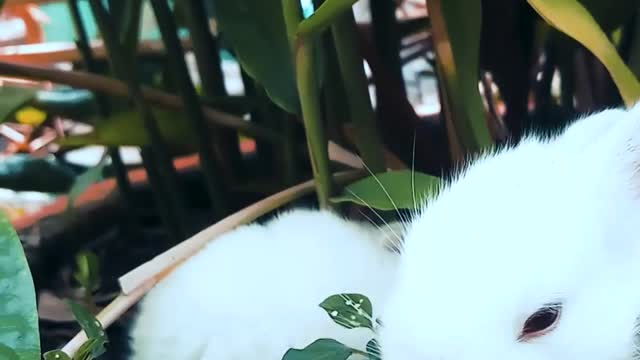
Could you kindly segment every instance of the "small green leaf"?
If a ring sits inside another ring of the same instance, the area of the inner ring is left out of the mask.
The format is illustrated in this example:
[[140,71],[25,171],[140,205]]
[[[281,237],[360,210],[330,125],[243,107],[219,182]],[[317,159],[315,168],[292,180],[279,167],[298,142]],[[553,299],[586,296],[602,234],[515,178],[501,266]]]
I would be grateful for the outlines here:
[[[98,320],[86,309],[81,305],[72,301],[66,301],[76,319],[86,334],[88,339],[81,347],[74,359],[90,359],[98,357],[105,352],[105,345],[108,341],[104,329]],[[81,354],[83,357],[78,358]],[[87,357],[85,356],[91,355],[91,357]]]
[[626,65],[615,48],[594,18],[582,4],[575,0],[528,0],[528,2],[547,23],[579,42],[595,55],[604,65],[613,79],[626,105],[630,106],[640,99],[640,82]]
[[376,339],[371,339],[366,345],[366,351],[368,355],[370,360],[381,360],[381,352],[380,347]]
[[49,351],[44,354],[43,356],[44,360],[71,360],[71,359],[67,354],[60,350],[52,350],[54,351]]
[[72,301],[68,300],[66,302],[78,322],[87,335],[88,339],[96,338],[105,337],[106,335],[99,321],[86,309],[81,305]]
[[32,278],[21,243],[16,233],[3,213],[0,213],[0,353],[8,359],[12,359],[14,352],[19,360],[34,360],[40,358],[40,344],[35,292]]
[[72,360],[91,360],[97,358],[105,352],[104,345],[105,343],[103,339],[97,338],[89,339],[82,344],[74,356]]
[[372,305],[370,301],[366,296],[358,294],[337,294],[329,297],[322,302],[319,306],[325,310],[334,322],[346,328],[350,329],[362,327],[373,329],[372,320]]
[[351,348],[332,339],[320,339],[315,341],[303,349],[291,349],[286,352],[281,360],[345,360],[351,356],[355,351]]
[[33,99],[37,91],[36,89],[24,88],[20,87],[0,86],[0,123],[7,121],[9,116],[21,107]]
[[99,261],[97,256],[95,253],[88,251],[84,251],[76,255],[76,263],[77,267],[76,271],[73,275],[80,285],[89,292],[93,292],[99,288],[100,281],[99,268]]
[[420,207],[425,200],[436,194],[439,189],[441,182],[439,178],[422,173],[405,170],[396,171],[381,173],[355,182],[347,186],[338,197],[331,198],[335,202],[351,202],[381,210],[406,209],[410,209]]

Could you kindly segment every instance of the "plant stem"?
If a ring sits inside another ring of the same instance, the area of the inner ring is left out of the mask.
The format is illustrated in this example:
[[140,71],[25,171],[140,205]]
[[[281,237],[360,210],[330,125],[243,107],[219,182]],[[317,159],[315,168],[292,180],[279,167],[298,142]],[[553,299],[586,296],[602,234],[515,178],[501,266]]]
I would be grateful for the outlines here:
[[190,1],[177,2],[175,6],[181,6],[186,20],[192,42],[193,50],[196,56],[196,61],[202,84],[202,88],[204,96],[220,97],[228,95],[224,84],[224,80],[219,53],[219,47],[218,40],[214,37],[209,28],[206,10],[204,2],[195,0],[188,0]]
[[316,6],[316,11],[314,11],[313,15],[307,19],[303,20],[298,28],[298,34],[302,36],[313,35],[318,35],[330,26],[338,16],[340,16],[344,13],[351,11],[352,5],[358,1],[356,0],[328,0],[323,2],[320,6]]
[[150,146],[144,147],[142,152],[145,163],[150,181],[155,189],[154,193],[160,207],[166,207],[166,209],[161,209],[161,213],[165,214],[163,221],[173,237],[173,242],[178,242],[187,237],[189,227],[185,203],[170,156],[167,152],[160,132],[151,109],[144,100],[140,86],[137,80],[137,70],[126,63],[127,55],[123,53],[114,27],[107,11],[100,0],[89,0],[94,16],[99,27],[114,71],[119,78],[126,79],[129,90],[130,96],[134,101],[143,121],[144,126],[150,141]]
[[356,134],[354,138],[365,164],[370,168],[373,173],[380,173],[386,170],[383,153],[383,145],[376,127],[376,116],[372,106],[368,88],[368,82],[364,69],[362,56],[358,52],[357,40],[355,36],[357,29],[353,13],[350,11],[337,18],[332,28],[332,32],[341,73],[348,101],[351,120],[353,121]]
[[[202,86],[202,97],[207,100],[226,97],[228,95],[225,87],[218,42],[210,30],[207,9],[203,1],[191,0],[176,3],[176,6],[182,6],[190,35]],[[240,151],[238,134],[234,130],[221,127],[217,127],[212,134],[214,142],[220,150],[219,162],[229,178],[236,178],[243,173],[242,158]]]
[[166,0],[150,0],[155,14],[167,52],[175,56],[169,56],[169,64],[176,76],[177,85],[184,102],[186,115],[190,120],[193,133],[196,139],[200,161],[200,165],[205,177],[205,181],[211,202],[215,220],[221,218],[227,213],[227,202],[223,195],[225,193],[221,190],[222,184],[219,178],[222,172],[212,151],[210,132],[205,123],[199,100],[194,86],[190,77],[184,56],[184,51],[178,37],[174,20]]
[[[96,66],[88,39],[86,28],[79,11],[78,0],[69,0],[68,3],[77,38],[76,44],[81,55],[87,71],[92,72],[97,72]],[[110,147],[108,150],[120,194],[121,192],[125,210],[129,214],[133,215],[134,203],[131,185],[128,178],[127,170],[121,157],[117,147]],[[108,117],[110,111],[107,99],[101,94],[94,92],[94,96],[97,102],[99,115],[103,120]],[[130,220],[130,225],[136,226],[135,222],[132,216],[125,217]]]
[[318,195],[319,204],[321,208],[330,208],[329,198],[332,192],[332,183],[330,172],[327,143],[321,115],[320,97],[314,65],[314,42],[309,39],[300,38],[296,36],[297,28],[302,16],[299,0],[283,0],[283,8],[285,21],[293,55],[298,92],[307,139],[307,144]]
[[398,88],[402,97],[406,97],[406,89],[404,85],[404,78],[402,74],[402,63],[400,57],[400,39],[396,17],[396,8],[395,1],[391,0],[370,0],[373,36],[376,50],[383,63],[390,75],[396,79],[402,86]]

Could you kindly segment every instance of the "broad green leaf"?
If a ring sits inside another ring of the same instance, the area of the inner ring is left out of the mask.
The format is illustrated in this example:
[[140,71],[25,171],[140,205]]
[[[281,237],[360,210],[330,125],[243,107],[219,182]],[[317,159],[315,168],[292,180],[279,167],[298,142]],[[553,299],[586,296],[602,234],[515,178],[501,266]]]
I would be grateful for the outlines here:
[[[77,146],[94,145],[117,146],[141,146],[149,143],[149,141],[142,120],[137,111],[128,111],[124,112],[119,112],[99,122],[94,129],[94,130],[86,134],[68,136],[57,140],[57,143],[63,146]],[[174,147],[183,148],[194,149],[194,141],[193,136],[187,122],[182,114],[176,112],[160,110],[154,110],[154,114],[160,131],[167,144]]]
[[436,194],[439,189],[441,181],[439,178],[418,172],[413,172],[409,170],[402,170],[382,173],[359,180],[345,187],[339,196],[332,198],[333,202],[351,202],[381,210],[409,209],[420,207],[426,199]]
[[640,99],[640,82],[622,60],[615,48],[588,10],[576,0],[528,0],[529,3],[547,23],[579,42],[595,55],[605,66],[613,79],[626,105],[630,106]]
[[37,91],[35,89],[16,87],[0,86],[0,123],[9,120],[8,117],[21,107],[33,99]]
[[0,354],[6,355],[8,359],[12,359],[10,348],[16,355],[18,360],[35,360],[40,358],[40,344],[35,292],[32,278],[20,240],[5,215],[0,212]]
[[281,0],[235,0],[231,1],[217,1],[213,3],[222,37],[233,47],[238,61],[247,74],[264,87],[269,97],[279,106],[291,113],[298,113],[299,105],[292,57],[285,24]]
[[429,0],[427,4],[431,21],[437,65],[443,77],[444,101],[443,107],[447,109],[444,113],[451,118],[448,124],[452,124],[456,139],[464,152],[476,152],[491,145],[492,141],[486,124],[484,106],[478,89],[479,75],[479,56],[481,25],[481,1],[453,0]]
[[86,171],[80,175],[76,177],[75,181],[69,190],[68,195],[67,209],[71,209],[77,197],[91,185],[103,179],[103,170],[106,165],[106,161],[107,157],[103,156],[99,163],[95,166]]
[[363,327],[373,329],[372,318],[372,305],[370,301],[366,296],[358,294],[337,294],[329,297],[322,302],[319,306],[325,310],[334,322],[346,328],[350,329]]
[[[67,301],[68,304],[74,316],[86,334],[88,339],[83,345],[78,352],[78,355],[74,356],[74,359],[81,355],[80,358],[85,359],[96,358],[105,352],[105,345],[107,342],[107,336],[100,322],[86,309],[81,305],[72,301]],[[92,357],[85,357],[90,354]]]
[[298,34],[305,36],[306,35],[317,35],[333,24],[336,18],[347,11],[351,11],[353,4],[357,2],[357,0],[326,0],[321,5],[311,16],[300,23],[298,30]]
[[370,360],[381,360],[381,352],[380,347],[376,339],[372,339],[367,343],[366,347],[366,351],[368,355]]
[[4,345],[0,344],[0,359],[7,360],[21,360],[17,353],[16,353],[14,349],[11,348]]
[[320,339],[315,341],[303,349],[291,349],[286,352],[281,360],[345,360],[351,356],[355,351],[349,347],[332,339]]
[[95,253],[88,251],[84,251],[76,255],[76,270],[73,275],[76,280],[83,288],[90,292],[92,292],[98,289],[100,284],[99,263],[98,257]]
[[5,158],[0,161],[0,187],[17,191],[36,191],[50,193],[61,193],[66,191],[72,183],[75,177],[74,172],[68,168],[54,160],[52,157],[38,158],[25,154],[16,154]]
[[44,354],[43,355],[44,360],[71,360],[71,358],[65,353],[60,350],[52,350],[54,351],[49,351]]

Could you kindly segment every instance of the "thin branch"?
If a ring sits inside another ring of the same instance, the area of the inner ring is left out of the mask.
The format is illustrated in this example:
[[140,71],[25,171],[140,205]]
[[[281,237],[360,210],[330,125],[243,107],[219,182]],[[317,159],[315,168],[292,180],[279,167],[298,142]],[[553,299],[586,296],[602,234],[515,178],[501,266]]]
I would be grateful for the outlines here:
[[[51,82],[108,94],[121,97],[129,97],[128,87],[124,82],[108,77],[80,71],[65,71],[36,66],[30,66],[0,61],[0,74],[5,76],[20,77],[25,79]],[[240,118],[203,105],[204,118],[211,124],[232,128],[254,137],[276,142],[281,140],[281,136],[274,131],[251,123]],[[182,111],[184,107],[183,101],[177,96],[145,86],[141,86],[142,93],[144,100],[151,104],[178,111]]]

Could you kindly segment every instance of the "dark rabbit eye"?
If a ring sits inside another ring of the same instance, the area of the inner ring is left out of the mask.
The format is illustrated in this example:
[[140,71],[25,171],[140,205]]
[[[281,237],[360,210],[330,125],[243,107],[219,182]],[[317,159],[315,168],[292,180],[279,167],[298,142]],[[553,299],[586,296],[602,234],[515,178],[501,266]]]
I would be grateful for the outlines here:
[[561,304],[557,303],[544,306],[533,314],[525,321],[519,340],[526,341],[545,334],[553,329],[557,323],[560,316]]

